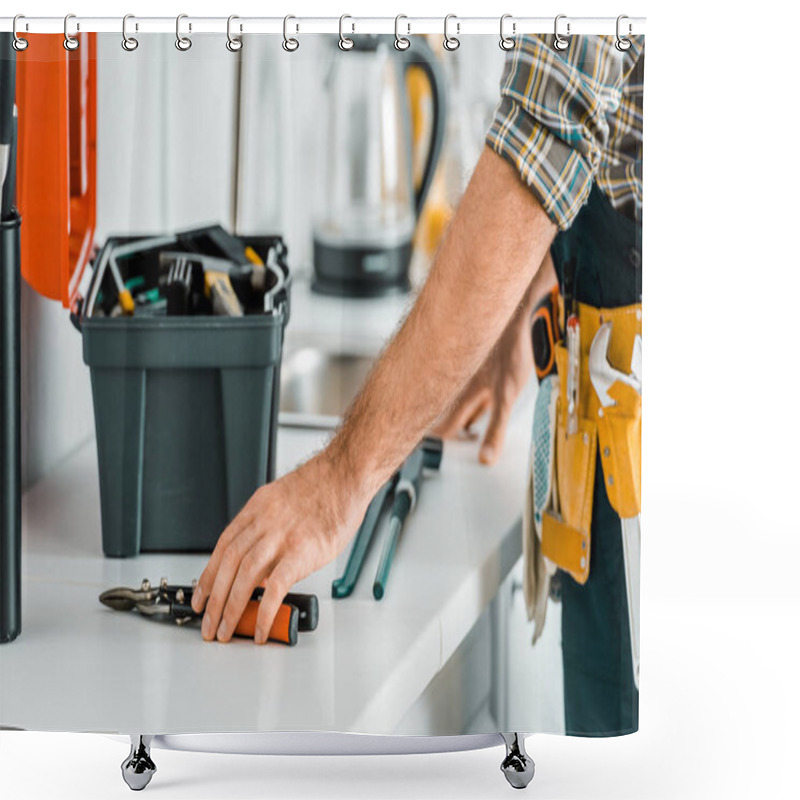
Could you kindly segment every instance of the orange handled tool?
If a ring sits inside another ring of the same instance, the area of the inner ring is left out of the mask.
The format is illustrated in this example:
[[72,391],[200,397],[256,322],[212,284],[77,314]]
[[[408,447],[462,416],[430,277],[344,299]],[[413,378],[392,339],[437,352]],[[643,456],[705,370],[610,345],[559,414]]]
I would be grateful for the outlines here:
[[[143,615],[159,619],[170,619],[181,625],[199,619],[202,615],[195,612],[190,604],[194,586],[171,586],[164,577],[156,588],[146,578],[139,589],[119,587],[104,591],[99,598],[104,605],[116,610],[127,611],[136,609]],[[296,644],[299,631],[313,631],[318,625],[318,600],[315,595],[297,594],[287,594],[276,615],[267,639],[292,646]],[[241,637],[254,638],[259,605],[264,589],[258,586],[254,591],[236,628],[234,634]]]
[[[299,609],[284,602],[278,610],[268,636],[268,640],[280,642],[290,645],[296,645],[299,627]],[[259,601],[251,599],[248,603],[242,616],[235,630],[233,635],[250,638],[254,638],[259,607]]]

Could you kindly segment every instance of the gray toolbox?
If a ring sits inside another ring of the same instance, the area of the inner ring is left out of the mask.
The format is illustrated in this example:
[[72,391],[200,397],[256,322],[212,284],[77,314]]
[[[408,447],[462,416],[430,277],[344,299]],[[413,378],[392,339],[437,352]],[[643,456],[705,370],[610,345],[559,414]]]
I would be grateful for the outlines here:
[[[229,257],[230,248],[240,248],[239,264],[247,263],[243,249],[249,245],[271,267],[264,293],[237,292],[247,312],[242,316],[170,316],[155,314],[114,315],[109,299],[115,296],[113,275],[96,271],[79,315],[85,363],[90,367],[95,417],[101,505],[103,550],[106,556],[130,556],[147,551],[211,551],[225,527],[259,486],[274,479],[280,372],[284,331],[289,311],[289,277],[285,247],[280,237],[232,237],[218,226],[176,235],[174,243],[119,260],[117,276],[129,284],[156,280],[160,250],[196,250],[215,255]],[[108,250],[140,238],[110,238],[94,263],[101,264]]]

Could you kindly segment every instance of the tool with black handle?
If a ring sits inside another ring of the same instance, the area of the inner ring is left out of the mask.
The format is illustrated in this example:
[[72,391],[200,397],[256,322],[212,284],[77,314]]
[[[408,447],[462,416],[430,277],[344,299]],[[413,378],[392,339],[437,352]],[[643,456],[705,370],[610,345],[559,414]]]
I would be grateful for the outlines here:
[[[163,577],[158,587],[154,587],[145,579],[138,590],[120,586],[106,591],[99,596],[100,602],[114,610],[127,611],[135,609],[145,616],[172,621],[181,626],[201,618],[204,614],[195,612],[191,605],[195,582],[188,586],[171,585]],[[268,639],[292,646],[297,643],[298,632],[308,632],[316,629],[319,617],[318,599],[315,595],[291,593],[285,596],[273,622]],[[264,591],[263,587],[257,587],[253,592],[234,632],[236,636],[254,638],[259,607]]]

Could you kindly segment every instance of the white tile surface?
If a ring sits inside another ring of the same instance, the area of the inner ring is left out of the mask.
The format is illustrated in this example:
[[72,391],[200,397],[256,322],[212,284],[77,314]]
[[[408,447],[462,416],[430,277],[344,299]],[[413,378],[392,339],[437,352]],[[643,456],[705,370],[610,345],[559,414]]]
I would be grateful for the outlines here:
[[[347,555],[297,585],[299,590],[318,593],[322,616],[317,632],[302,634],[295,649],[273,644],[260,648],[243,639],[225,645],[203,642],[196,628],[164,625],[105,608],[96,600],[100,592],[115,585],[137,586],[143,578],[188,582],[202,572],[207,556],[150,554],[131,559],[107,559],[102,556],[95,452],[93,442],[31,490],[24,498],[23,629],[20,639],[2,649],[0,722],[27,729],[114,732],[270,731],[311,729],[390,733],[437,672],[484,609],[520,553],[518,519],[524,479],[531,405],[527,397],[514,416],[502,462],[491,470],[478,465],[474,442],[447,443],[441,473],[428,475],[416,509],[401,538],[384,601],[377,603],[370,593],[381,547],[373,546],[353,596],[336,602],[330,599],[330,581],[343,570]],[[321,444],[325,433],[282,428],[279,435],[279,471],[292,467]]]

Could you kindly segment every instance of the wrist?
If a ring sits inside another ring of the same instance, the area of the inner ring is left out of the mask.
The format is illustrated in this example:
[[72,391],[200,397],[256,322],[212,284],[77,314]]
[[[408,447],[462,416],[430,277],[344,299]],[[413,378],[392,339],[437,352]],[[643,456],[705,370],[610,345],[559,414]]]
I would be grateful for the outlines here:
[[345,454],[335,441],[303,465],[302,469],[307,469],[312,491],[318,493],[324,506],[321,512],[328,517],[328,528],[331,538],[331,543],[337,553],[340,552],[358,528],[373,494],[369,490],[369,483],[359,475],[359,471],[350,468]]

